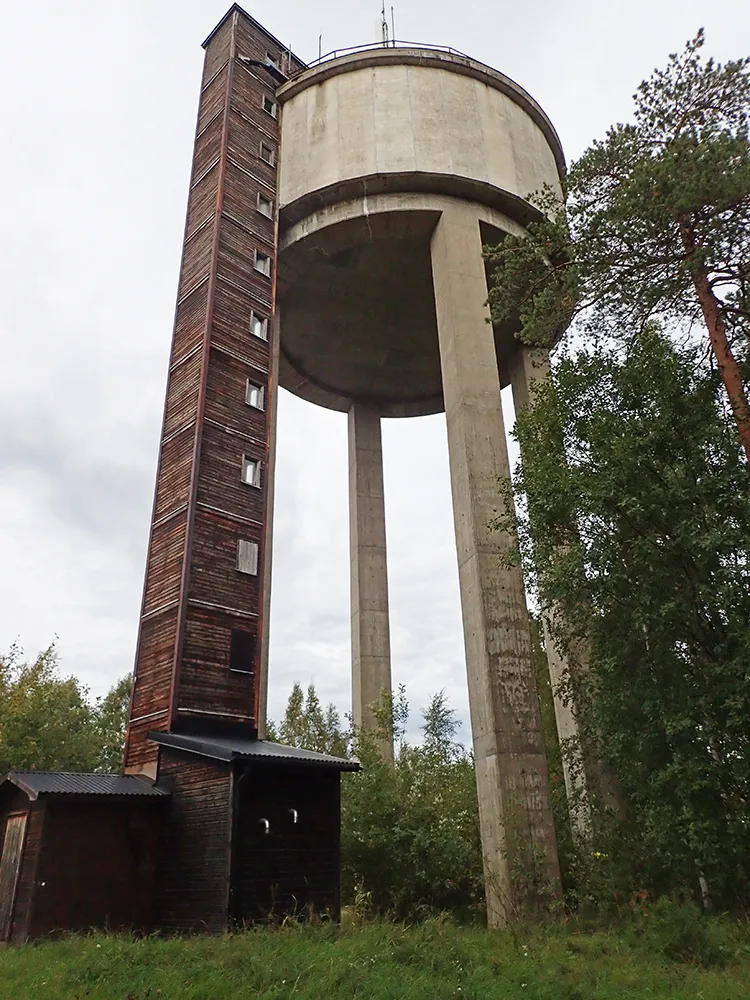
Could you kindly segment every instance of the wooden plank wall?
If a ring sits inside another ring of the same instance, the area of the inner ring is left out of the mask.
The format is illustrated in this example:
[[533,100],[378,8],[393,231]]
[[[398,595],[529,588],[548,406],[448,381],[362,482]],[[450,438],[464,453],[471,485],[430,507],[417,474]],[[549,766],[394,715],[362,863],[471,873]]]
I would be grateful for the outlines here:
[[177,932],[196,930],[223,931],[227,924],[228,885],[231,817],[231,782],[229,765],[161,748],[160,778],[170,784],[172,795],[168,817],[162,829],[155,893],[154,925],[163,930]]
[[[125,770],[134,771],[154,766],[158,750],[145,739],[148,730],[177,728],[200,720],[255,725],[258,717],[260,642],[256,642],[256,659],[251,673],[229,672],[229,657],[232,628],[261,635],[262,592],[267,482],[271,420],[275,418],[275,385],[268,384],[272,344],[250,334],[251,312],[268,319],[269,338],[273,335],[276,240],[275,221],[258,211],[258,194],[276,204],[276,168],[260,158],[260,142],[274,150],[274,164],[278,161],[279,120],[263,108],[263,97],[275,99],[276,78],[264,67],[246,65],[242,60],[282,56],[278,41],[235,7],[207,42],[174,329],[125,758]],[[236,567],[237,542],[242,538],[261,546],[258,576],[240,574]],[[260,489],[240,482],[243,454],[264,464]],[[244,402],[247,379],[265,389],[266,410],[253,409]],[[272,257],[272,275],[260,274],[254,265],[257,251]]]
[[[240,923],[248,923],[291,915],[306,916],[313,913],[338,919],[340,907],[340,776],[338,772],[322,768],[251,764],[245,775],[235,779],[237,787],[233,867],[232,916]],[[262,820],[268,820],[268,833]]]
[[28,938],[53,936],[65,932],[92,928],[145,929],[150,921],[159,827],[168,804],[167,800],[135,798],[124,801],[90,801],[85,798],[64,797],[46,802],[44,827],[38,857],[34,906],[28,926]]
[[30,802],[28,796],[18,788],[6,787],[0,799],[0,852],[2,852],[2,843],[7,816],[12,813],[27,812],[28,817],[20,871],[17,886],[10,930],[10,942],[21,943],[27,939],[30,921],[33,909],[37,866],[44,819],[44,806],[37,802]]

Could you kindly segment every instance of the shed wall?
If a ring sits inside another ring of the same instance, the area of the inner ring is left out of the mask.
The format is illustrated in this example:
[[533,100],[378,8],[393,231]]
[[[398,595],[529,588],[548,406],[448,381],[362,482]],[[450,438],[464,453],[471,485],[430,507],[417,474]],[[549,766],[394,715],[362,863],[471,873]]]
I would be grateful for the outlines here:
[[263,921],[272,916],[326,914],[338,920],[340,909],[340,773],[327,769],[284,765],[250,764],[237,779],[232,908],[234,919],[241,922]]
[[149,920],[161,807],[167,803],[106,801],[92,802],[68,797],[47,801],[35,881],[35,900],[28,927],[28,937],[37,938],[67,931],[94,928],[146,928]]
[[231,782],[229,765],[211,761],[205,758],[160,748],[159,778],[169,782],[172,792],[168,818],[162,830],[154,909],[154,926],[173,932],[201,930],[220,932],[227,928],[228,909],[231,808]]
[[18,788],[6,788],[0,799],[0,857],[2,854],[3,842],[8,814],[26,813],[28,817],[23,852],[11,920],[9,942],[20,943],[26,940],[33,906],[36,871],[44,817],[43,803],[30,802],[28,796]]

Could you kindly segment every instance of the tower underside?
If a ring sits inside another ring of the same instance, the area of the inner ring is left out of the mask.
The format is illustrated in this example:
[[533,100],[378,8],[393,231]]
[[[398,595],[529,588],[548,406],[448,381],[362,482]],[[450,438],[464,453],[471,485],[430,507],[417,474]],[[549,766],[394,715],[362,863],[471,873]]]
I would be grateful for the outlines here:
[[[280,384],[301,397],[333,409],[348,411],[353,399],[377,409],[382,416],[419,416],[442,412],[444,407],[431,257],[431,238],[442,211],[443,197],[404,193],[371,199],[367,213],[336,222],[327,217],[321,226],[298,238],[296,227],[282,236],[279,276],[279,293],[284,315],[280,364]],[[510,218],[487,209],[482,226],[483,241],[488,245],[499,243],[506,232],[517,230]],[[506,363],[515,346],[512,326],[494,326],[499,369],[504,385],[510,383]],[[356,202],[339,208],[353,210]]]

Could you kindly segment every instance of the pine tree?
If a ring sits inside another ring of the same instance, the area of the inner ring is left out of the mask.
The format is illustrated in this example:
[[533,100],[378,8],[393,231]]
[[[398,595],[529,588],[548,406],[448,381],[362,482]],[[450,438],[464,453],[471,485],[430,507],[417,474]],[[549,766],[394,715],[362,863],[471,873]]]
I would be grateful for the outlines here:
[[702,29],[680,54],[671,54],[665,69],[656,71],[638,87],[632,123],[615,125],[571,166],[566,181],[564,213],[553,191],[538,194],[539,219],[528,227],[527,237],[509,236],[497,247],[486,251],[495,273],[490,299],[494,321],[520,321],[520,338],[529,344],[550,345],[573,318],[580,318],[579,330],[591,339],[606,333],[619,339],[636,335],[654,318],[676,333],[702,325],[721,376],[745,455],[750,463],[750,411],[746,389],[750,335],[750,60],[745,58],[721,64],[700,58],[705,39]]

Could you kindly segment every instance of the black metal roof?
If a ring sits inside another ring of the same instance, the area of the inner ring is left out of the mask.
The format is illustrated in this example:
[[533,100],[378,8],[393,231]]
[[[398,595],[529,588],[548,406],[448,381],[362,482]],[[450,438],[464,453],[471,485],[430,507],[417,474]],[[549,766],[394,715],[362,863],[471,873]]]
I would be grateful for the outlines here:
[[151,785],[145,780],[131,775],[43,771],[35,770],[12,770],[2,781],[7,781],[15,785],[27,794],[31,800],[36,800],[39,796],[56,795],[87,795],[107,797],[156,796],[164,796],[170,793]]
[[219,736],[179,734],[152,731],[148,733],[148,738],[161,745],[179,749],[228,762],[237,759],[260,760],[271,762],[282,762],[324,767],[341,771],[359,771],[361,766],[358,760],[341,758],[313,751],[278,744],[262,740]]

